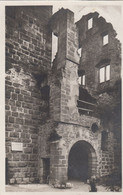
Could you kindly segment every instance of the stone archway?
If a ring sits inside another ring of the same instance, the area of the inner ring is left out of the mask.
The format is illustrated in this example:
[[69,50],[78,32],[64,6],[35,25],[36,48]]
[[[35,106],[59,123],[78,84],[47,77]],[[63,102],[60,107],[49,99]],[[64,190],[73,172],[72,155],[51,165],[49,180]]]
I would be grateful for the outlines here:
[[77,141],[72,147],[69,153],[68,162],[68,180],[78,180],[85,181],[93,175],[97,176],[97,160],[96,153],[94,149],[91,144],[85,141]]

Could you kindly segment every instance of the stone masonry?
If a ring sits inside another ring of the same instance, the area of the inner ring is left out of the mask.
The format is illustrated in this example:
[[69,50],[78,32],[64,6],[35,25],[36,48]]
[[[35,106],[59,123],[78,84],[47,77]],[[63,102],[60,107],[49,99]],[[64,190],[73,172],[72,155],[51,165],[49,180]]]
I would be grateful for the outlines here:
[[[120,100],[121,96],[120,92],[121,80],[121,45],[119,41],[116,37],[116,32],[113,28],[112,24],[106,22],[104,18],[99,16],[97,12],[94,13],[90,13],[87,15],[82,17],[80,21],[77,22],[77,26],[79,30],[79,47],[82,48],[82,52],[80,62],[79,70],[84,70],[86,74],[86,86],[91,94],[97,97],[97,101],[98,107],[97,111],[100,117],[102,126],[102,130],[106,130],[109,131],[108,148],[110,145],[110,154],[106,151],[102,151],[102,175],[105,175],[107,167],[113,167],[113,155],[110,160],[109,157],[113,151],[114,159],[117,158],[117,162],[119,159],[119,163],[115,164],[114,169],[119,169],[119,172],[121,172],[121,153],[118,152],[121,150],[118,145],[119,142],[121,148],[121,121],[120,117],[121,109],[121,104]],[[99,67],[106,63],[110,63],[111,68],[110,71],[110,81],[104,82],[99,84]],[[93,18],[93,28],[87,30],[87,23],[90,18]],[[103,45],[103,36],[108,33],[108,44]],[[117,149],[114,154],[114,148]],[[114,145],[117,142],[117,146]],[[117,141],[115,143],[115,138]]]
[[[74,13],[67,9],[61,9],[52,16],[52,7],[48,6],[41,7],[6,7],[6,156],[8,160],[8,173],[9,183],[44,183],[48,182],[53,183],[57,180],[61,182],[65,182],[69,179],[73,179],[77,177],[74,172],[79,170],[80,158],[78,154],[79,161],[71,160],[76,153],[85,155],[86,163],[82,162],[85,168],[87,164],[86,175],[85,180],[94,175],[100,178],[115,173],[119,178],[121,171],[121,139],[120,109],[121,105],[120,100],[120,94],[121,48],[120,42],[116,38],[116,33],[111,24],[106,22],[97,12],[84,16],[76,23],[74,23]],[[99,84],[99,71],[101,66],[108,63],[110,66],[110,80]],[[58,50],[51,67],[51,47],[52,49],[51,37],[52,33],[58,37]],[[12,142],[22,143],[23,147],[22,151],[16,151],[12,150]],[[85,86],[80,85],[79,78],[83,72],[85,75],[86,82]],[[93,25],[91,29],[87,28],[89,18],[93,18]],[[103,45],[103,36],[108,33],[108,44]],[[77,52],[81,47],[81,55]],[[81,171],[84,172],[84,168],[80,166]],[[81,172],[80,178],[85,177]],[[76,147],[81,151],[76,151]],[[71,166],[75,167],[71,171]]]
[[[8,178],[10,183],[29,183],[38,182],[38,175],[37,177],[38,169],[38,132],[41,125],[49,115],[49,104],[46,98],[44,100],[41,90],[41,84],[43,89],[47,84],[47,74],[51,67],[50,63],[51,59],[51,33],[47,29],[47,25],[48,21],[51,16],[52,12],[52,7],[47,7],[6,7],[6,156],[8,159]],[[23,144],[23,151],[12,151],[12,142],[18,142]],[[46,95],[49,93],[45,90]]]

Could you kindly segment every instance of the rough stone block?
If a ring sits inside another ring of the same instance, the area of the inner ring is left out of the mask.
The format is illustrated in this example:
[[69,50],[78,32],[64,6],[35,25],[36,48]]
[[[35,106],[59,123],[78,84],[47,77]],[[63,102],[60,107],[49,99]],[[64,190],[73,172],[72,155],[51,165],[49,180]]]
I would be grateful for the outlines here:
[[32,148],[24,148],[24,153],[32,153]]
[[10,85],[11,87],[12,84],[13,83],[7,80],[5,81],[5,85]]
[[27,96],[31,94],[27,91],[23,90],[21,90],[21,94],[23,95],[27,95]]
[[27,163],[25,162],[18,162],[18,167],[26,167],[27,165]]
[[7,93],[8,92],[14,92],[14,87],[8,86],[6,86]]
[[10,99],[11,95],[12,94],[8,91],[7,90],[5,94],[6,98]]
[[13,111],[17,111],[17,107],[15,106],[11,106],[11,110]]
[[18,87],[16,90],[15,88],[15,93],[19,94],[20,93],[20,89]]
[[15,178],[12,178],[8,181],[10,181],[10,184],[15,184]]
[[31,155],[30,156],[30,160],[33,160],[31,161],[37,160],[37,155],[33,154]]
[[13,100],[17,100],[17,94],[16,93],[12,93],[12,98]]
[[28,96],[24,96],[24,100],[25,102],[32,103],[32,97]]
[[17,165],[17,163],[15,162],[11,162],[10,160],[9,165],[10,168],[14,167],[14,169]]
[[27,125],[31,126],[32,124],[32,120],[26,119],[25,120],[24,124]]
[[29,178],[23,178],[22,184],[23,183],[28,184],[29,182]]
[[18,96],[18,101],[23,101],[23,96],[24,95],[20,94]]
[[16,118],[16,123],[19,124],[23,124],[23,119],[21,118]]
[[26,154],[22,154],[21,157],[22,162],[23,161],[27,161],[28,159],[28,155]]
[[19,133],[17,132],[10,132],[10,137],[15,137],[19,138]]
[[11,116],[11,111],[6,111],[6,116]]
[[13,83],[13,86],[16,87],[20,87],[20,84],[16,83]]
[[16,105],[17,107],[21,107],[21,102],[20,101],[16,101]]
[[28,103],[22,103],[22,107],[25,108],[32,109],[32,104]]
[[6,105],[5,106],[5,110],[10,110],[10,106]]
[[16,178],[16,182],[17,184],[21,184],[22,182],[22,178]]
[[9,103],[9,105],[14,106],[15,106],[15,100],[10,100]]
[[15,161],[19,161],[20,159],[20,154],[18,153],[13,153],[13,160]]
[[18,117],[18,112],[12,112],[12,116],[17,117]]

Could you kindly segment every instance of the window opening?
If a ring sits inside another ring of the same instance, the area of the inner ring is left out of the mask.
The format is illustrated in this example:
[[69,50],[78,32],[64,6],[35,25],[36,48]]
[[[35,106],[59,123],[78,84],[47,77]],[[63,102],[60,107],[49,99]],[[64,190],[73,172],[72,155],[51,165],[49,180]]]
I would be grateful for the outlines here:
[[92,115],[94,110],[96,101],[95,100],[88,92],[85,88],[80,85],[79,88],[79,96],[77,102],[78,112],[79,110],[80,115],[83,114],[88,115]]
[[98,129],[99,129],[97,124],[95,123],[93,123],[91,127],[92,132],[94,133],[98,131]]
[[107,65],[106,68],[106,81],[109,80],[110,80],[110,65]]
[[58,38],[55,34],[54,36],[54,33],[52,33],[52,63],[55,58],[58,51]]
[[110,65],[106,65],[105,67],[101,67],[99,70],[99,79],[100,83],[110,80]]
[[83,48],[79,48],[78,51],[79,56],[81,57],[82,49]]
[[103,36],[103,45],[109,44],[108,43],[108,35],[104,35],[106,36]]
[[105,80],[105,67],[101,68],[100,69],[100,83],[104,82]]
[[93,25],[93,18],[90,18],[88,21],[88,29],[91,29]]
[[78,73],[79,79],[78,77],[79,89],[79,96],[77,101],[77,105],[80,116],[82,114],[89,115],[93,114],[93,112],[95,105],[96,101],[95,98],[92,97],[87,90],[85,86],[86,84],[86,75],[85,70],[81,69],[79,71],[78,69]]
[[85,75],[81,75],[83,76],[79,76],[79,84],[85,86]]

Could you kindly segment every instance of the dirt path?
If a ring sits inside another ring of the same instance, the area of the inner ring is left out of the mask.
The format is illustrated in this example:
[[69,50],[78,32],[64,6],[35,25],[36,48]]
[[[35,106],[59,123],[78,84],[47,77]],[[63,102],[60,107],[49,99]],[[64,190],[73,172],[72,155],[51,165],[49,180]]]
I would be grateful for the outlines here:
[[[34,184],[12,185],[7,185],[6,188],[6,192],[73,192],[71,191],[76,192],[89,192],[89,185],[82,182],[74,181],[70,182],[73,184],[73,188],[69,189],[59,189],[55,188],[52,186],[45,184]],[[97,186],[97,190],[100,192],[106,192],[106,188],[103,186]]]

